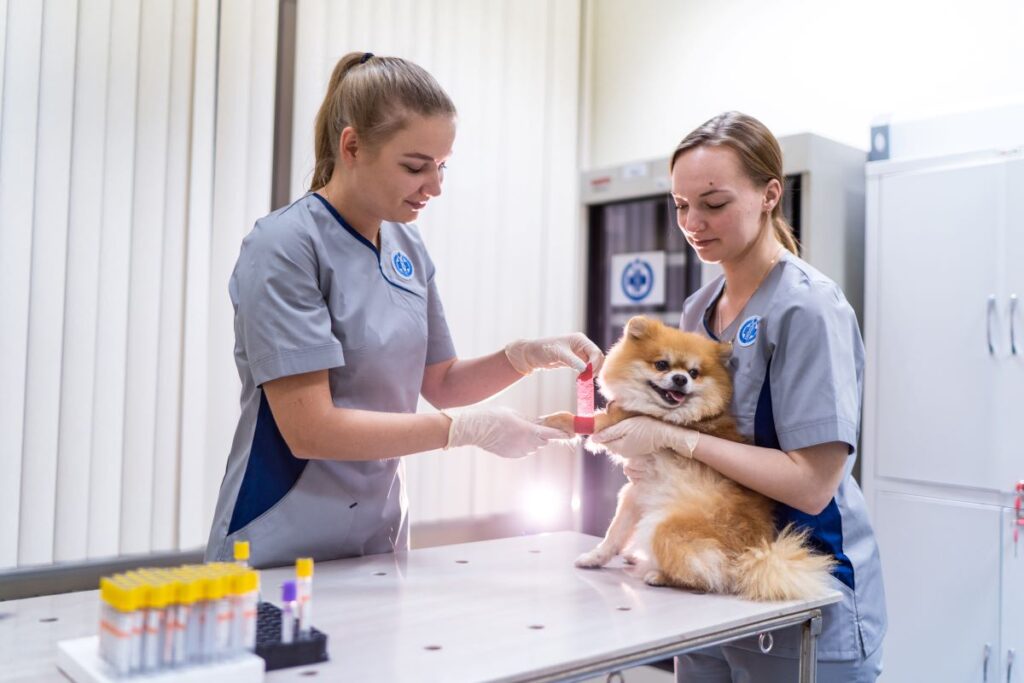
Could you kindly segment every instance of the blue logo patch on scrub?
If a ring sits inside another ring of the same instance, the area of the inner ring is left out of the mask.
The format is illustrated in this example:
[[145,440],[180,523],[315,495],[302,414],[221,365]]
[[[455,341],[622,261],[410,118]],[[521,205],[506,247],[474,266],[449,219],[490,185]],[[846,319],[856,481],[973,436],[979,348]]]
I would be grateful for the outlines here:
[[740,347],[748,347],[754,343],[758,334],[759,324],[761,320],[761,316],[752,316],[743,321],[740,327],[736,338]]
[[410,259],[401,251],[395,251],[391,259],[395,272],[402,278],[406,280],[410,279],[414,273],[414,268]]

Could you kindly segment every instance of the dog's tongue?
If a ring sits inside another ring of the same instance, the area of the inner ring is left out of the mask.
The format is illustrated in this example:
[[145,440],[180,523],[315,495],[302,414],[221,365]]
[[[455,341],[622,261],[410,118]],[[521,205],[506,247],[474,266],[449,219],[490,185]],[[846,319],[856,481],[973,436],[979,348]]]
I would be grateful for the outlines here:
[[679,392],[671,391],[666,392],[671,396],[674,401],[678,402],[682,402],[685,398],[685,394]]

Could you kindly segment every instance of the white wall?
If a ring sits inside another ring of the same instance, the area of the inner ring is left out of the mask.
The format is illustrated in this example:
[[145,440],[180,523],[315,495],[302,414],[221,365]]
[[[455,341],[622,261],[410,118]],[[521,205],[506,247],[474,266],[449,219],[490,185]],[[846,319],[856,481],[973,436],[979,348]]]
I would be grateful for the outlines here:
[[887,112],[946,110],[1024,95],[1024,40],[1024,5],[1017,0],[978,0],[974,2],[865,0],[861,2],[807,2],[802,0],[701,2],[697,0],[589,0],[592,52],[584,58],[591,77],[586,167],[593,168],[667,155],[686,133],[720,111],[738,109],[762,119],[778,136],[810,131],[867,150],[870,121]]

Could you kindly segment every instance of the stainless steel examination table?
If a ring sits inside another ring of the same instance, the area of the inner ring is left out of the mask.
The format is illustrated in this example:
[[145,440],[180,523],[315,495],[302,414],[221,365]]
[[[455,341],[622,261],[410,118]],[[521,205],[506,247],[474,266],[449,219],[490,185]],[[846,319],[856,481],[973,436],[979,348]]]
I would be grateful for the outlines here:
[[[840,600],[838,591],[812,601],[759,603],[728,596],[695,594],[678,589],[649,587],[627,573],[620,559],[601,571],[574,568],[573,560],[600,540],[580,533],[558,532],[318,563],[314,580],[314,626],[328,634],[330,662],[267,673],[266,681],[535,681],[576,680],[656,661],[693,649],[803,623],[801,682],[814,682],[816,641],[821,625],[821,607]],[[0,603],[0,680],[66,681],[55,665],[58,640],[95,634],[98,610],[96,590]],[[294,575],[291,567],[262,571],[262,597],[274,601],[282,581]]]

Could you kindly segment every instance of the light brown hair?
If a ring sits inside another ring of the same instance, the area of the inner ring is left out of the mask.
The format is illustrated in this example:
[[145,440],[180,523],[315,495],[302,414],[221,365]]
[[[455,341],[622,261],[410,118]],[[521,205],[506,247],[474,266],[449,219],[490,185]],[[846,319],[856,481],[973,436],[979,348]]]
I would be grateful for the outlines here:
[[[670,162],[670,173],[678,158],[687,151],[705,146],[725,146],[736,152],[747,175],[758,187],[763,187],[772,179],[778,180],[781,189],[785,187],[782,152],[777,140],[765,125],[753,117],[736,111],[731,111],[717,115],[691,132],[677,145]],[[791,227],[782,214],[781,196],[773,208],[770,216],[776,237],[783,246],[794,254],[799,250]]]
[[450,98],[432,76],[420,66],[399,57],[382,57],[362,52],[351,52],[339,59],[332,73],[325,97],[316,117],[314,142],[316,159],[310,190],[316,190],[327,184],[333,172],[341,133],[347,127],[353,127],[364,144],[372,147],[381,144],[405,126],[411,113],[423,116],[445,115],[455,116],[456,110]]

